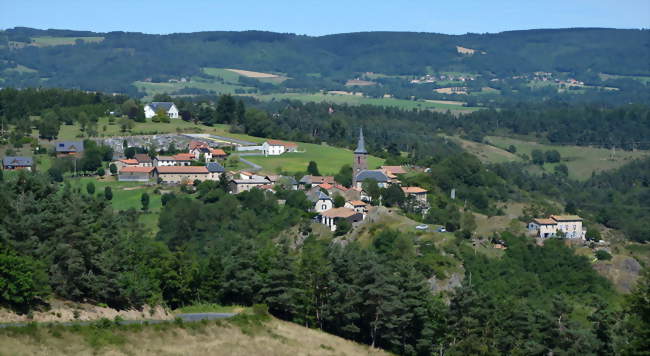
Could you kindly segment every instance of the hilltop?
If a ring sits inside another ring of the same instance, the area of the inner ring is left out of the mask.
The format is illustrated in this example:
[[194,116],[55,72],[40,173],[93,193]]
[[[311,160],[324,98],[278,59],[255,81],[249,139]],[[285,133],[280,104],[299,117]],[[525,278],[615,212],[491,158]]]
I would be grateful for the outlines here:
[[[160,35],[120,32],[98,33],[86,31],[44,30],[18,27],[0,32],[0,74],[3,86],[52,86],[125,93],[139,96],[163,92],[192,95],[214,92],[254,95],[262,100],[272,100],[278,94],[288,95],[297,92],[318,94],[322,91],[345,95],[345,100],[357,98],[358,94],[377,99],[401,98],[407,103],[411,98],[442,99],[481,104],[484,95],[523,95],[521,91],[534,90],[548,95],[548,85],[553,86],[556,92],[576,94],[594,91],[601,95],[620,96],[622,91],[639,101],[637,90],[644,87],[650,75],[648,47],[650,31],[589,28],[514,31],[491,34],[450,35],[431,33],[392,32],[369,32],[340,34],[315,37],[301,35],[256,31],[232,32],[217,31]],[[298,100],[323,101],[322,97],[303,97]],[[380,100],[379,105],[408,105]],[[422,107],[433,106],[433,102],[420,101]],[[445,110],[455,105],[443,103],[440,108]]]

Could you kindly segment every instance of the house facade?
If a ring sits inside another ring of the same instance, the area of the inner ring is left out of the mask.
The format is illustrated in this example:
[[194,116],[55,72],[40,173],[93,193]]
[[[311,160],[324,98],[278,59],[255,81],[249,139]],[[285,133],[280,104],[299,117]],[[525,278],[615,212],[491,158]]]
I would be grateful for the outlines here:
[[153,161],[151,157],[147,154],[134,154],[134,159],[138,162],[138,166],[143,167],[153,167]]
[[414,197],[416,201],[423,203],[427,203],[427,195],[428,191],[422,188],[413,186],[414,187],[402,187],[403,193],[404,191],[405,196],[409,197],[410,196]]
[[582,223],[583,219],[575,215],[551,215],[550,218],[534,218],[528,225],[529,233],[537,237],[545,238],[556,237],[560,235],[570,239],[585,239],[586,233]]
[[173,166],[190,166],[193,157],[189,154],[178,154],[173,156],[158,156],[154,158],[153,163],[154,167]]
[[4,157],[2,162],[3,164],[3,170],[22,170],[33,171],[33,161],[32,157],[8,156]]
[[271,155],[280,155],[286,152],[293,152],[297,151],[297,147],[298,147],[296,143],[288,142],[277,140],[266,140],[261,146],[262,153],[266,156]]
[[150,119],[156,115],[160,111],[164,111],[170,119],[175,119],[179,118],[179,112],[177,108],[173,102],[152,102],[144,107],[144,113],[146,118]]
[[124,167],[118,171],[118,181],[135,182],[149,182],[153,177],[154,167],[145,167],[133,166]]
[[315,212],[323,212],[333,208],[333,202],[331,198],[326,194],[320,191],[318,191],[309,195],[308,198],[313,204],[312,209]]
[[233,194],[238,194],[245,191],[248,191],[254,188],[261,188],[262,186],[269,185],[270,182],[268,180],[261,178],[263,179],[234,179],[230,181],[229,186],[229,191]]
[[55,144],[55,151],[58,157],[75,156],[80,156],[84,150],[84,146],[83,141],[60,141]]
[[352,209],[342,207],[340,208],[335,208],[324,211],[320,213],[319,217],[320,223],[329,227],[331,231],[335,231],[338,223],[342,220],[346,220],[353,224],[354,223],[359,222],[363,220],[363,214],[357,212]]
[[[187,183],[191,183],[196,180],[202,181],[211,180],[215,175],[210,173],[206,166],[159,166],[154,168],[154,178],[162,183],[172,184]],[[216,175],[217,179],[218,181],[218,175]]]
[[368,204],[360,200],[355,200],[351,201],[347,201],[343,207],[348,208],[354,210],[355,212],[363,214],[364,219],[366,217],[365,216],[368,212]]

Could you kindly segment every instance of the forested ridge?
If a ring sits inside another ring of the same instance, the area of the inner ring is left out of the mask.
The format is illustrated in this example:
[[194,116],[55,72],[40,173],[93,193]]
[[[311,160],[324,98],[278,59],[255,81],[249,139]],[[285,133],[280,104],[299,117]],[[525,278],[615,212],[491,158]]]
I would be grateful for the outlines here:
[[[500,236],[510,247],[499,261],[478,255],[459,237],[443,250],[464,260],[467,275],[463,286],[449,296],[449,306],[431,293],[421,267],[427,255],[442,253],[436,247],[419,242],[413,235],[388,229],[379,230],[373,244],[365,249],[356,243],[336,244],[310,237],[302,192],[285,192],[286,205],[278,205],[276,195],[257,191],[231,196],[217,183],[203,182],[196,193],[169,196],[161,213],[159,236],[151,236],[137,221],[138,211],[115,212],[102,194],[94,195],[51,181],[46,175],[22,173],[0,181],[0,276],[3,283],[0,304],[25,311],[40,305],[49,294],[75,301],[104,303],[117,308],[138,307],[145,303],[164,303],[172,308],[197,302],[250,305],[264,302],[275,316],[405,355],[428,355],[441,352],[450,355],[477,354],[585,354],[638,353],[648,348],[646,334],[650,323],[643,300],[648,294],[648,275],[641,279],[638,288],[619,310],[611,285],[592,269],[585,257],[577,256],[558,239],[539,247],[524,238],[505,233]],[[276,232],[293,226],[304,239],[295,246]]]
[[[18,27],[0,32],[0,69],[11,68],[18,64],[34,69],[39,73],[5,73],[9,85],[28,86],[41,85],[137,94],[132,82],[149,78],[159,80],[200,75],[202,67],[234,68],[285,73],[292,78],[284,84],[287,88],[330,87],[366,71],[394,75],[421,75],[431,71],[461,71],[473,73],[489,73],[500,77],[539,71],[561,72],[592,76],[596,73],[631,75],[649,75],[648,30],[626,30],[591,28],[515,31],[492,34],[449,35],[429,33],[373,32],[338,34],[318,37],[257,31],[233,32],[207,32],[161,35],[122,32],[94,33],[86,31],[42,30]],[[48,47],[26,46],[34,36],[83,37],[103,37],[102,42]],[[477,54],[470,56],[458,54],[456,45],[478,50]]]

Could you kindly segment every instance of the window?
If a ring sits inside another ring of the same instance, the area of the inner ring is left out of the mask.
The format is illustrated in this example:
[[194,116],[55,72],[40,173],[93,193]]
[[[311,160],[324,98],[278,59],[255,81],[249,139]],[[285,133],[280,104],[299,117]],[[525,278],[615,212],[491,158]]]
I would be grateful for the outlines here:
[[325,210],[326,208],[326,204],[322,204],[322,210]]

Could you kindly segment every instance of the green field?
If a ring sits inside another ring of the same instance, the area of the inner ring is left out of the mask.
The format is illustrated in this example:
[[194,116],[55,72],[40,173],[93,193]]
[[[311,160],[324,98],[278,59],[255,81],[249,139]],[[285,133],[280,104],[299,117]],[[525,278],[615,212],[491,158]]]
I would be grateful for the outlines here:
[[226,82],[221,82],[214,80],[208,80],[198,77],[192,77],[189,82],[156,83],[137,81],[132,84],[142,91],[143,91],[147,94],[145,100],[150,98],[157,94],[172,94],[183,88],[196,88],[223,94],[235,94],[237,90],[257,90],[254,88],[245,86],[238,84]]
[[484,163],[501,163],[521,161],[521,158],[503,149],[493,146],[468,140],[465,140],[455,136],[443,136],[456,142],[464,149],[468,152],[476,156]]
[[615,79],[630,79],[637,80],[645,84],[646,84],[650,83],[650,76],[637,76],[617,75],[601,73],[599,75],[602,80]]
[[74,45],[77,40],[81,40],[87,43],[95,43],[103,41],[105,37],[61,37],[43,36],[38,37],[32,37],[32,44],[39,46],[46,46],[69,45]]
[[[290,172],[305,172],[309,161],[314,161],[317,163],[320,173],[324,175],[332,175],[337,173],[343,165],[348,164],[352,165],[353,159],[353,155],[352,151],[346,149],[329,146],[304,143],[298,143],[299,151],[305,152],[288,153],[278,156],[271,156],[267,157],[259,156],[248,156],[244,158],[263,167],[263,172],[268,173],[276,173],[281,171]],[[371,156],[368,158],[368,168],[373,169],[383,164],[383,159]]]
[[[220,77],[225,81],[237,85],[240,77],[246,77],[230,70],[219,68],[207,67],[202,69],[204,73],[214,77]],[[276,74],[279,77],[267,78],[251,78],[262,82],[274,84],[279,84],[288,79],[287,77],[279,74]],[[236,69],[235,67],[230,69]]]
[[[613,156],[612,151],[607,149],[590,147],[572,146],[546,145],[538,143],[511,138],[492,136],[488,136],[487,138],[491,144],[504,150],[511,145],[515,146],[517,150],[517,154],[525,154],[530,156],[533,149],[539,149],[543,151],[550,150],[556,150],[562,155],[562,163],[565,163],[569,169],[569,176],[574,179],[585,180],[591,177],[592,173],[617,168],[635,159],[647,156],[650,152],[646,151],[636,151],[634,152],[617,150]],[[539,169],[532,170],[540,173],[545,172],[552,173],[556,164],[546,163]]]
[[391,98],[372,98],[353,95],[326,94],[320,93],[308,94],[288,93],[280,93],[276,94],[252,95],[256,98],[263,101],[282,100],[287,99],[305,102],[330,102],[336,104],[363,105],[392,106],[407,110],[416,109],[427,109],[440,110],[444,111],[448,110],[456,112],[470,112],[478,110],[480,108],[468,107],[464,107],[460,105],[439,103],[422,101],[415,101]]

